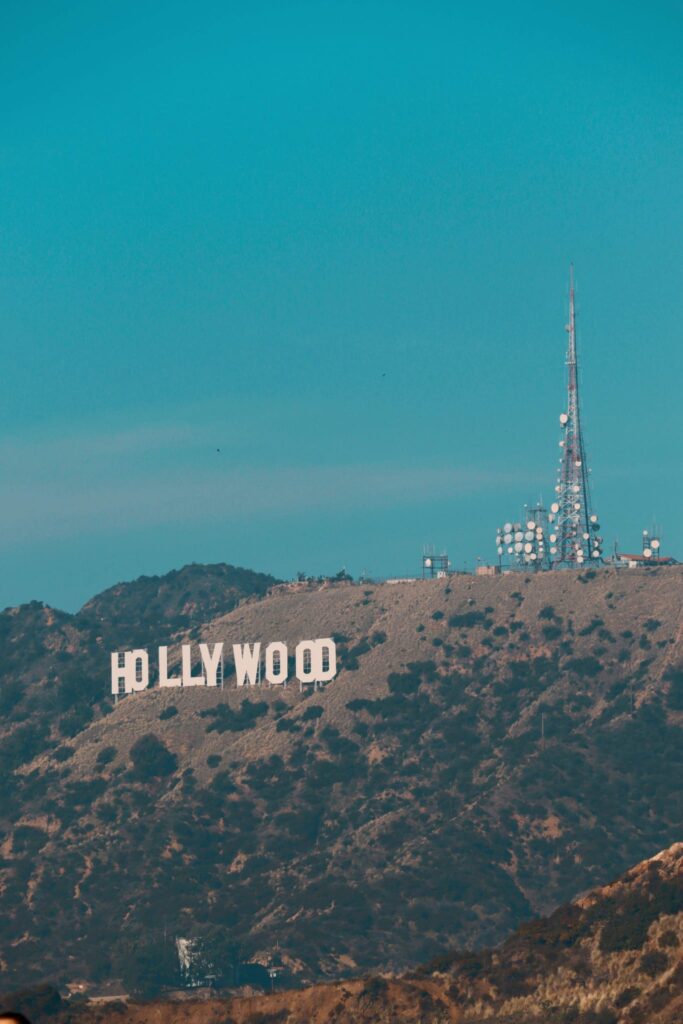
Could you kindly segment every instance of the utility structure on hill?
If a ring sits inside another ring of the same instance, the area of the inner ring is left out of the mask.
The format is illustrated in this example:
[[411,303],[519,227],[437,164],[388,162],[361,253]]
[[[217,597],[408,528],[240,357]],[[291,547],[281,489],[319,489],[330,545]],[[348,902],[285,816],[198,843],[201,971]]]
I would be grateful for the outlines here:
[[585,562],[594,563],[602,561],[602,539],[599,535],[600,524],[591,504],[589,473],[581,427],[579,393],[579,380],[576,338],[576,320],[573,264],[570,268],[568,338],[567,361],[567,409],[559,416],[563,436],[559,443],[562,450],[556,488],[556,499],[551,506],[549,517],[550,527],[550,558],[554,568],[581,567]]

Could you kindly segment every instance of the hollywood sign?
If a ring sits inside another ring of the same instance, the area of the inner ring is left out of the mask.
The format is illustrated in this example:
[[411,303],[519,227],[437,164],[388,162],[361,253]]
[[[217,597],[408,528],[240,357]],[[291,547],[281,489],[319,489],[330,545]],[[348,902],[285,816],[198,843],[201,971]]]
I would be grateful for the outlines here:
[[[181,659],[178,674],[169,675],[168,646],[159,646],[157,656],[158,688],[174,687],[223,686],[224,646],[223,642],[212,644],[199,643],[199,662],[193,662],[192,644],[181,645]],[[232,652],[237,687],[262,685],[287,686],[290,667],[288,646],[278,641],[267,644],[262,650],[262,644],[232,644]],[[315,686],[328,682],[335,678],[337,670],[336,645],[330,638],[302,641],[296,645],[294,657],[295,676],[301,687],[307,684]],[[143,649],[111,653],[111,692],[116,696],[145,690],[150,684],[150,660],[148,652]]]

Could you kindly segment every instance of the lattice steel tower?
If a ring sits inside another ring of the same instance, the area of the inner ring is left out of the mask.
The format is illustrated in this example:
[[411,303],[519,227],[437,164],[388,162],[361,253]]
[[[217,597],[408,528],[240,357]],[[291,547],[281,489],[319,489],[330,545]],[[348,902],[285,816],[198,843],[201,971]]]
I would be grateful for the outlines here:
[[563,436],[559,443],[562,450],[556,492],[556,501],[552,504],[549,519],[551,524],[550,553],[553,567],[578,567],[588,562],[600,562],[602,557],[602,539],[599,535],[600,525],[591,505],[589,475],[580,421],[579,382],[576,343],[576,324],[573,265],[570,269],[568,340],[567,361],[567,410],[560,415]]

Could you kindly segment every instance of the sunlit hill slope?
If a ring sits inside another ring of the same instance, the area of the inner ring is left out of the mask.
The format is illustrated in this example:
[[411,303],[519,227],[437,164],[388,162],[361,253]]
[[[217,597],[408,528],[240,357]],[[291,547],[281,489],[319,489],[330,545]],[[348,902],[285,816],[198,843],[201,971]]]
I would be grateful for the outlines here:
[[[265,960],[276,952],[294,978],[304,980],[414,965],[450,949],[497,943],[520,923],[608,879],[680,838],[683,704],[682,569],[556,573],[361,586],[347,583],[271,587],[273,580],[225,567],[190,567],[174,578],[120,585],[73,617],[34,604],[2,614],[2,811],[0,856],[2,988],[44,978],[98,984],[118,978],[128,990],[152,991],[172,982],[168,946],[174,935],[221,935],[249,957]],[[111,706],[108,651],[189,639],[289,642],[328,634],[338,641],[341,671],[323,692],[301,694],[295,682],[286,689],[222,690],[148,690]]]

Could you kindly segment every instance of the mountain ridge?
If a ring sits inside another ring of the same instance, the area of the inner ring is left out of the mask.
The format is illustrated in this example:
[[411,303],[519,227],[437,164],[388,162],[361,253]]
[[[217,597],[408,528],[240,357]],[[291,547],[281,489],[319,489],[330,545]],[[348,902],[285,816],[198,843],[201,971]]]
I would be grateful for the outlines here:
[[[171,691],[151,689],[110,706],[107,650],[96,646],[100,667],[100,710],[67,737],[53,723],[39,750],[12,769],[13,797],[2,825],[0,880],[9,914],[4,941],[46,919],[67,936],[65,961],[51,954],[49,933],[38,943],[7,945],[6,978],[34,972],[37,952],[44,977],[82,976],[90,985],[121,972],[127,942],[159,947],[165,919],[173,933],[199,935],[221,926],[254,958],[267,958],[277,944],[290,970],[303,981],[370,969],[406,967],[452,947],[495,943],[519,923],[595,885],[676,838],[682,816],[680,795],[683,655],[680,642],[683,574],[677,568],[628,573],[609,570],[487,578],[464,576],[392,585],[338,583],[279,585],[217,617],[174,633],[173,642],[287,640],[335,634],[340,658],[339,678],[315,694],[272,688]],[[24,722],[10,722],[9,734],[32,724],[32,712]]]

